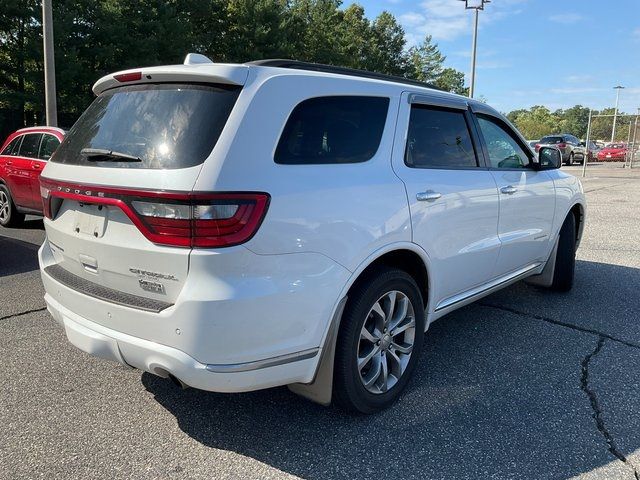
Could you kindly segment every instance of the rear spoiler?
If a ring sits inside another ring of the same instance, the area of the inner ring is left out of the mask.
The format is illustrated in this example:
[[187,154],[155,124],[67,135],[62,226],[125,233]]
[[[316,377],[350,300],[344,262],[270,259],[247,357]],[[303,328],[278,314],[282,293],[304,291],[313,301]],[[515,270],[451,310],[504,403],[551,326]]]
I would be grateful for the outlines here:
[[185,60],[185,64],[142,68],[121,71],[103,77],[94,84],[92,89],[94,94],[98,95],[109,89],[121,86],[150,83],[210,83],[243,86],[248,78],[249,65],[235,64],[217,64],[203,61],[206,57],[195,54],[189,54]]

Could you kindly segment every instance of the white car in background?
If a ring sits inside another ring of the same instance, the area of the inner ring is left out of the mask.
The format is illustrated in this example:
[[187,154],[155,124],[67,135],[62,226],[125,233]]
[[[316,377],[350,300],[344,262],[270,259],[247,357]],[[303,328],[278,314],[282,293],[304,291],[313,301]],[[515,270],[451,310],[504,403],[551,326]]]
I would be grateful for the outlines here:
[[41,183],[47,239],[38,253],[48,308],[74,345],[87,352],[204,390],[235,393],[287,384],[296,392],[326,405],[333,401],[347,409],[367,413],[389,406],[400,394],[419,360],[424,334],[433,321],[458,308],[523,278],[562,292],[572,287],[575,255],[585,220],[585,199],[578,179],[559,170],[561,153],[551,146],[534,155],[524,140],[502,115],[483,103],[399,78],[333,67],[280,60],[215,65],[202,56],[190,54],[183,65],[128,70],[101,78],[92,88],[98,97],[79,119],[44,170]]

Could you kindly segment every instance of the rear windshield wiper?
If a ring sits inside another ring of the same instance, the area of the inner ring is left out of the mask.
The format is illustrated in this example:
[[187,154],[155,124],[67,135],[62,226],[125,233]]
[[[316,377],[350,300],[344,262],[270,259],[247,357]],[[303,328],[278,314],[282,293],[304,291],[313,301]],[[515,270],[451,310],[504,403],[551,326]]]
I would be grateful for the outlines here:
[[83,148],[80,153],[87,157],[87,161],[109,161],[136,162],[140,162],[143,160],[138,157],[124,153],[106,149]]

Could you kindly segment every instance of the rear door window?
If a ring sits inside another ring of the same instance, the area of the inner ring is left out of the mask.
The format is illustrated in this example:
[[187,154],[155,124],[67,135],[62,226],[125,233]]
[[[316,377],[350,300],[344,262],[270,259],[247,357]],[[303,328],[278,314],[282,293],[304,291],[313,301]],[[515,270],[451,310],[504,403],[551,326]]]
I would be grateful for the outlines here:
[[24,138],[20,147],[19,156],[23,157],[32,158],[37,158],[39,149],[40,142],[42,138],[42,133],[24,134]]
[[5,147],[6,148],[2,151],[2,155],[8,155],[6,156],[12,155],[14,156],[18,154],[20,144],[23,138],[23,136],[19,136],[15,138]]
[[436,168],[477,167],[478,165],[464,111],[414,105],[411,110],[409,129],[405,154],[405,164],[410,167],[417,168]]
[[60,142],[57,137],[52,135],[46,134],[43,137],[40,147],[38,158],[42,160],[48,160],[60,144]]
[[[240,87],[220,85],[168,84],[149,84],[116,88],[99,95],[74,125],[52,159],[54,163],[104,167],[159,169],[174,169],[191,167],[203,163],[213,149],[219,137],[240,92]],[[97,151],[117,153],[121,155],[96,155]]]
[[275,153],[275,162],[279,164],[294,164],[298,165],[315,164],[357,163],[371,159],[377,151],[381,140],[388,111],[389,99],[382,97],[343,96],[309,98],[297,105],[287,121]]

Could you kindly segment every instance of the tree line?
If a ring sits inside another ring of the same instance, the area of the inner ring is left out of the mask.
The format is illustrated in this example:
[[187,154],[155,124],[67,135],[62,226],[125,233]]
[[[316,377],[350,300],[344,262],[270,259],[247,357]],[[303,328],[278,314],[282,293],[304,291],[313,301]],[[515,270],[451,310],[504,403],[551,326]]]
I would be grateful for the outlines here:
[[[566,109],[560,109],[553,112],[544,106],[534,106],[529,109],[518,109],[506,114],[509,119],[527,139],[539,139],[547,135],[558,133],[570,133],[582,139],[586,138],[588,126],[589,108],[579,105]],[[590,136],[591,140],[610,140],[613,126],[613,117],[596,117],[596,115],[610,115],[614,114],[614,108],[607,108],[600,111],[593,111],[593,115]],[[619,112],[616,127],[615,141],[628,141],[630,132],[633,139],[635,120],[635,116],[624,116],[624,112]]]
[[[372,19],[367,18],[363,7],[354,3],[343,9],[341,0],[54,0],[53,8],[59,124],[69,128],[92,100],[91,86],[99,77],[117,70],[145,66],[180,63],[187,52],[203,53],[217,62],[241,62],[266,58],[286,58],[351,67],[406,77],[431,83],[445,90],[465,95],[464,73],[446,66],[446,59],[429,34],[418,45],[408,46],[405,32],[394,16],[386,11]],[[22,126],[44,123],[44,91],[41,13],[41,0],[0,0],[0,138]],[[588,108],[578,105],[569,109],[552,111],[543,106],[509,112],[508,116],[527,138],[537,139],[547,134],[565,132],[582,138],[586,136]],[[592,138],[611,138],[611,118],[594,119]],[[631,119],[623,117],[619,119],[616,138],[626,140]],[[611,108],[600,113],[613,113]]]
[[[392,14],[384,12],[371,20],[366,17],[364,8],[356,3],[342,9],[340,0],[57,0],[53,2],[54,33],[59,124],[68,128],[92,100],[91,85],[102,76],[117,70],[145,66],[181,63],[187,52],[200,52],[217,62],[240,62],[268,58],[289,58],[369,70],[425,81],[452,92],[466,94],[463,72],[445,66],[446,58],[429,35],[420,44],[408,47],[404,30]],[[41,0],[0,0],[0,133],[4,135],[15,128],[44,122],[44,103]]]

